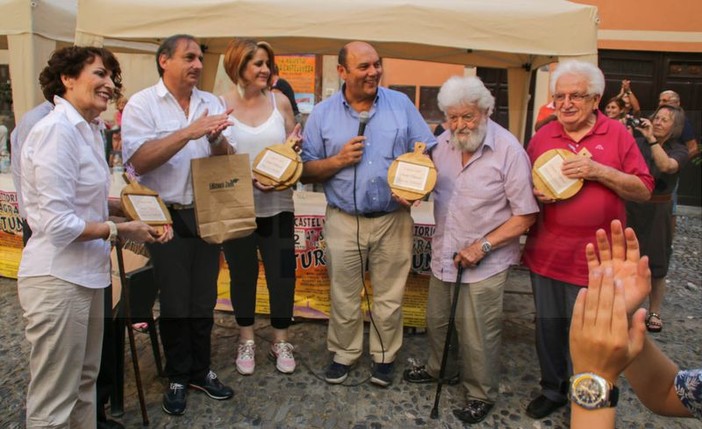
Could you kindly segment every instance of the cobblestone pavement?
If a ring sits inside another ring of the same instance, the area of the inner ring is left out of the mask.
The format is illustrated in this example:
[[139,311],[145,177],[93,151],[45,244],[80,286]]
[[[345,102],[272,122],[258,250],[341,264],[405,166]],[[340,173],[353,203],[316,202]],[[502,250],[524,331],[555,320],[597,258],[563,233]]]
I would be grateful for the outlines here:
[[[213,339],[213,367],[222,380],[234,387],[237,395],[229,401],[215,401],[198,392],[189,392],[187,413],[179,418],[163,414],[160,405],[166,380],[157,377],[147,335],[136,334],[150,426],[156,428],[372,428],[459,428],[464,425],[450,412],[465,401],[460,386],[445,386],[442,395],[439,420],[430,420],[429,415],[434,399],[435,385],[412,385],[401,380],[401,373],[410,358],[425,360],[427,340],[425,334],[406,332],[394,383],[385,390],[368,383],[370,359],[365,355],[343,386],[330,386],[320,378],[330,358],[325,346],[326,322],[298,322],[291,327],[291,340],[296,346],[298,368],[293,375],[280,375],[266,356],[272,332],[267,319],[257,320],[257,368],[254,375],[245,377],[235,372],[234,363],[237,329],[232,314],[217,312]],[[511,274],[505,297],[505,317],[502,356],[498,357],[502,368],[499,402],[485,421],[474,426],[480,428],[554,428],[567,427],[569,409],[565,408],[538,422],[524,415],[525,406],[538,392],[539,371],[533,343],[533,304],[526,270],[515,269]],[[700,217],[679,216],[668,290],[663,311],[664,331],[654,337],[664,350],[682,367],[702,367],[702,284],[701,280],[702,224]],[[23,336],[24,325],[17,299],[16,282],[9,279],[0,279],[0,416],[0,428],[23,428],[25,395],[28,378],[28,345]],[[618,409],[618,428],[702,428],[701,422],[688,419],[668,419],[654,415],[641,405],[625,381],[620,379],[622,391]],[[129,428],[139,427],[142,421],[130,359],[126,357],[125,413],[116,418]]]

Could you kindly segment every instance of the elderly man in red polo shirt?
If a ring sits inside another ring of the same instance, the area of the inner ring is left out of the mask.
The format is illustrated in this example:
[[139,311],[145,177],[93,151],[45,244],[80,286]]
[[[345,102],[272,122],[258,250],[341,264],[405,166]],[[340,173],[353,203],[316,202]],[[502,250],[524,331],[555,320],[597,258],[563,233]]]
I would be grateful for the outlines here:
[[565,387],[570,375],[571,367],[568,345],[570,321],[575,300],[580,289],[588,285],[588,271],[584,249],[596,231],[601,228],[609,233],[611,220],[618,219],[625,223],[626,216],[624,200],[644,201],[650,198],[654,181],[633,138],[622,124],[603,115],[597,108],[604,89],[604,75],[596,66],[579,60],[561,63],[552,74],[550,83],[558,119],[542,127],[531,140],[527,152],[533,164],[541,154],[552,149],[564,149],[577,155],[564,159],[561,173],[571,179],[583,179],[583,186],[573,198],[555,201],[536,189],[534,193],[543,206],[537,221],[531,229],[525,247],[524,262],[530,269],[536,312],[536,347],[541,370],[541,394],[529,403],[526,414],[535,419],[546,417],[567,402]]

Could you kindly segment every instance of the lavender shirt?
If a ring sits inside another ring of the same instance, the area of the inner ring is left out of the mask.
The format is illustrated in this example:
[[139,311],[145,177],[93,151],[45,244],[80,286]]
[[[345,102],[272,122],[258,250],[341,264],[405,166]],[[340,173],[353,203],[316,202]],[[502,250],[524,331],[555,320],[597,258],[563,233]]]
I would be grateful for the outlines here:
[[[431,154],[437,169],[437,182],[433,193],[436,230],[432,242],[432,256],[431,267],[433,275],[443,281],[452,282],[456,281],[457,271],[453,264],[453,254],[478,240],[504,223],[513,216],[537,213],[539,209],[532,192],[531,166],[527,155],[521,145],[511,133],[489,119],[485,142],[473,155],[465,167],[461,165],[461,152],[453,147],[449,140],[450,131],[446,131],[437,139],[438,143]],[[503,271],[519,261],[519,240],[516,238],[509,243],[495,250],[483,259],[478,267],[464,270],[461,283],[471,283],[483,280]]]

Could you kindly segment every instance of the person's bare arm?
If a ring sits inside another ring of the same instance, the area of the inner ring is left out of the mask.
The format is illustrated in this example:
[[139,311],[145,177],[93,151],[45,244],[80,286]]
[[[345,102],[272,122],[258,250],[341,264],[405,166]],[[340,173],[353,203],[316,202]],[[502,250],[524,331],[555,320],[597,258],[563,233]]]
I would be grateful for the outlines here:
[[342,169],[349,166],[357,164],[362,158],[365,137],[361,136],[356,136],[347,142],[339,153],[323,159],[308,161],[304,163],[303,171],[301,179],[302,183],[321,183],[326,181]]
[[652,158],[659,171],[668,174],[675,174],[679,169],[679,165],[677,161],[669,156],[662,147],[661,142],[657,142],[656,138],[653,134],[653,127],[649,119],[643,118],[641,120],[641,126],[636,128],[644,137],[650,146]]
[[691,416],[690,412],[681,402],[675,391],[674,381],[679,369],[650,339],[646,338],[642,352],[636,358],[625,370],[624,374],[637,396],[646,407],[657,414],[666,416],[687,417]]
[[695,157],[696,156],[700,153],[699,149],[699,145],[696,139],[693,138],[685,142],[684,142],[687,147],[689,156],[690,159]]
[[[498,227],[486,235],[485,237],[491,245],[493,250],[503,246],[515,238],[525,233],[528,229],[535,221],[537,217],[537,213],[523,215],[514,215]],[[460,263],[465,267],[472,267],[476,265],[486,256],[482,249],[482,244],[480,239],[465,248],[459,251],[455,259],[455,263]]]
[[[197,139],[206,135],[214,141],[218,139],[223,129],[230,125],[227,118],[231,110],[221,114],[211,115],[206,111],[196,120],[184,128],[176,131],[162,138],[145,142],[131,157],[129,161],[133,166],[137,174],[142,175],[164,164],[178,152],[191,140]],[[213,149],[213,154],[221,153],[228,153],[228,149],[224,146],[226,139],[222,138]]]
[[586,157],[575,156],[566,159],[563,164],[562,170],[563,174],[567,177],[576,179],[580,178],[599,182],[613,191],[623,199],[628,201],[643,202],[650,199],[651,193],[641,179],[635,175],[625,173],[608,166],[606,166]]

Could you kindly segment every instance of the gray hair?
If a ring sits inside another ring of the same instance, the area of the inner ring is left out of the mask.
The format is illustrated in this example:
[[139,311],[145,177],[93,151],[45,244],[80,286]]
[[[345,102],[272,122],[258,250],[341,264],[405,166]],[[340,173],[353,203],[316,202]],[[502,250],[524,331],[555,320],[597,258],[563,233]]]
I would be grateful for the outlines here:
[[671,101],[676,102],[679,106],[680,102],[680,97],[678,93],[672,90],[666,90],[662,92],[661,92],[659,96],[659,98],[664,95],[668,95]]
[[682,134],[685,122],[685,116],[684,111],[681,107],[670,105],[665,104],[658,107],[655,112],[648,118],[652,121],[661,110],[667,110],[671,113],[672,119],[672,125],[670,133],[668,140],[674,140],[679,138]]
[[565,75],[575,75],[586,79],[588,83],[587,88],[588,94],[602,95],[605,87],[605,80],[603,72],[596,66],[587,62],[575,60],[571,60],[560,63],[551,75],[550,86],[551,93],[555,93],[556,84],[559,78]]
[[494,109],[495,99],[493,96],[478,77],[471,77],[453,76],[442,85],[437,97],[439,110],[445,113],[448,108],[463,105],[475,105],[481,110],[487,112],[487,116],[491,115]]

